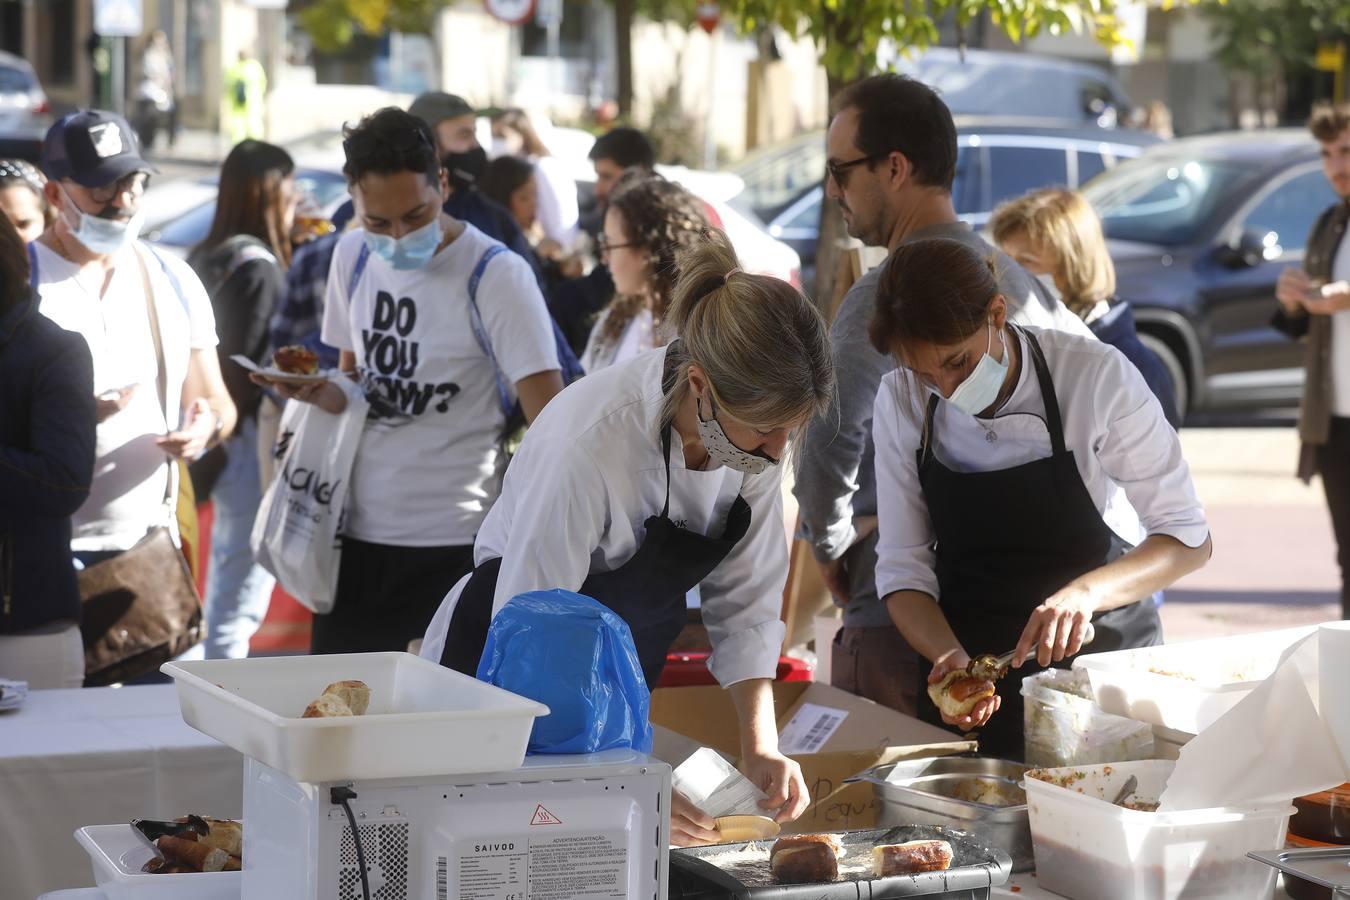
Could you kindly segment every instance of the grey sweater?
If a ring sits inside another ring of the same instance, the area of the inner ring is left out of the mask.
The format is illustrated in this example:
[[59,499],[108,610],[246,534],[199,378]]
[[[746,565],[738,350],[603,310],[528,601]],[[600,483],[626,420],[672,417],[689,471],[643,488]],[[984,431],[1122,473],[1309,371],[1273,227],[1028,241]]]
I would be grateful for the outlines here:
[[[872,347],[867,332],[875,307],[882,265],[861,277],[846,294],[830,331],[839,399],[830,412],[809,424],[800,449],[794,491],[800,507],[801,536],[809,542],[818,561],[839,559],[856,541],[854,518],[878,514],[871,429],[874,402],[883,376],[895,367],[893,359]],[[1010,302],[1011,319],[1018,324],[1066,330],[1090,336],[1089,329],[1008,256],[995,249],[963,222],[921,228],[907,238],[906,242],[926,238],[946,238],[962,242],[986,256],[995,255],[1000,290]],[[846,627],[878,627],[892,624],[873,587],[869,590],[856,590],[843,614]]]

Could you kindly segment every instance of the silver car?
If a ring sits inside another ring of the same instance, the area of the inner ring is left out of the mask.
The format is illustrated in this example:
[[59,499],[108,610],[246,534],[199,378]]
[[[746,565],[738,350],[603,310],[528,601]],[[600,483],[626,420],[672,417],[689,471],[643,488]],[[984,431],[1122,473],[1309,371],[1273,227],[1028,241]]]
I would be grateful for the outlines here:
[[43,138],[52,121],[50,104],[31,65],[23,58],[0,51],[0,157],[18,157],[37,163]]

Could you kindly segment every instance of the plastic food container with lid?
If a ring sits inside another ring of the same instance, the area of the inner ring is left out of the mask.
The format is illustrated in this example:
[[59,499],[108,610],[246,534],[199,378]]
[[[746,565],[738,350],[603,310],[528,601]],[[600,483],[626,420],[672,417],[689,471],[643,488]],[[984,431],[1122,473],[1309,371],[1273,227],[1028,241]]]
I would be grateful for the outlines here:
[[1048,781],[1028,775],[1025,784],[1039,886],[1074,900],[1267,900],[1274,895],[1276,870],[1246,858],[1249,851],[1275,850],[1284,847],[1289,818],[1294,810],[1288,803],[1161,813],[1132,810],[1110,803],[1131,774],[1139,779],[1133,802],[1157,802],[1175,763],[1157,760],[1037,770]]
[[1095,701],[1104,711],[1191,735],[1198,734],[1244,699],[1261,682],[1274,673],[1284,652],[1293,644],[1315,632],[1314,626],[1078,656],[1072,668],[1087,671]]

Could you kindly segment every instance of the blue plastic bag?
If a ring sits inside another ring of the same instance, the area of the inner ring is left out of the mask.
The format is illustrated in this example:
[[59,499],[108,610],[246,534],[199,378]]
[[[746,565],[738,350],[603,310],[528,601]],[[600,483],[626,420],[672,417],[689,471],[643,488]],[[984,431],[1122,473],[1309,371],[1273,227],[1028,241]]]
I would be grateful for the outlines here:
[[646,754],[652,749],[652,732],[649,720],[650,698],[629,627],[618,615],[590,597],[563,590],[535,591],[513,597],[492,621],[476,678],[549,706],[550,714],[535,720],[527,752],[533,754],[580,754],[627,747]]

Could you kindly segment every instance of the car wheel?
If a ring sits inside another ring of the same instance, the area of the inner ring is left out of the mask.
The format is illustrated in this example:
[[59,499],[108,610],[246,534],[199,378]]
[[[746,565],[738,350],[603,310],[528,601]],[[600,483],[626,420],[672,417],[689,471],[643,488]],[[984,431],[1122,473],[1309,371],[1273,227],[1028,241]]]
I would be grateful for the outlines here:
[[1139,336],[1141,343],[1158,356],[1172,379],[1174,387],[1174,401],[1180,420],[1184,422],[1188,411],[1189,385],[1187,372],[1178,355],[1166,341],[1153,335],[1141,332]]

